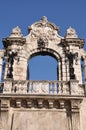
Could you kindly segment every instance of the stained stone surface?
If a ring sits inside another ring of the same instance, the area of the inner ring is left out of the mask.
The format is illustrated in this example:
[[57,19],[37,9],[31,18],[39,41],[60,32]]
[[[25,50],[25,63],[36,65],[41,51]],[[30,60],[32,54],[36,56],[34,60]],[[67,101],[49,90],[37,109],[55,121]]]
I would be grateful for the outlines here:
[[[63,130],[68,130],[67,125],[66,118],[66,114],[61,112],[57,112],[53,111],[55,112],[49,111],[51,112],[47,111],[42,111],[44,110],[38,111],[34,111],[34,109],[32,113],[32,111],[28,111],[24,112],[25,111],[21,112],[15,112],[14,116],[13,125],[13,130],[19,129],[22,130],[29,130],[27,129],[36,130],[54,130],[52,129],[56,130],[61,128]],[[23,119],[24,117],[24,121]],[[60,117],[60,121],[59,119]]]
[[[12,29],[10,36],[2,39],[4,47],[4,49],[0,50],[0,77],[2,82],[0,84],[0,130],[86,130],[86,124],[85,122],[86,118],[86,88],[85,82],[83,84],[82,77],[85,81],[86,77],[86,53],[83,48],[84,44],[84,39],[79,38],[75,30],[71,27],[68,28],[66,33],[64,37],[60,36],[59,32],[59,28],[53,23],[48,21],[47,17],[43,16],[40,21],[36,22],[28,27],[28,32],[27,36],[23,36],[21,29],[18,26]],[[30,74],[29,70],[28,61],[33,57],[38,55],[46,55],[51,56],[57,60],[58,66],[56,71],[58,76],[58,80],[54,81],[55,80],[48,81],[50,80],[43,81],[37,80],[39,81],[32,81],[26,78]]]

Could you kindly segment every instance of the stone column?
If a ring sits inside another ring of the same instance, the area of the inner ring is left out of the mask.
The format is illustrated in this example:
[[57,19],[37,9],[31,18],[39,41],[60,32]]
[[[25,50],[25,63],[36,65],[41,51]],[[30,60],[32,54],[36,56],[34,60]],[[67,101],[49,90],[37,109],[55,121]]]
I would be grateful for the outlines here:
[[84,59],[84,74],[85,86],[85,97],[86,95],[86,56]]
[[57,71],[57,77],[60,82],[61,80],[61,62],[62,61],[58,60]]
[[84,72],[85,82],[86,84],[86,56],[84,59]]
[[68,130],[72,130],[72,125],[71,112],[71,102],[69,101],[65,101],[65,105],[66,113],[67,118]]
[[62,69],[63,81],[66,81],[67,80],[67,76],[66,67],[65,61],[65,57],[63,57],[62,60]]
[[72,129],[70,130],[80,130],[80,111],[79,110],[80,100],[72,100],[71,103],[71,110],[72,114],[71,112],[72,116]]
[[3,60],[0,56],[0,83],[2,79],[2,67],[3,61],[1,60]]
[[61,124],[60,129],[63,130],[62,127],[63,129],[63,125],[64,127],[65,125],[64,130],[72,130],[70,129],[69,128],[69,124],[66,110],[65,105],[65,100],[59,100],[60,104],[60,112],[59,110],[60,117],[60,122],[62,118],[62,120]]
[[3,58],[2,58],[4,55],[4,50],[0,50],[0,83],[2,79],[2,70],[3,62]]
[[20,61],[14,60],[13,69],[13,76],[14,80],[26,80],[27,78],[27,59],[26,59],[22,57],[20,57],[19,60]]
[[74,72],[76,80],[79,80],[79,84],[82,84],[82,80],[81,67],[81,57],[79,55],[77,58],[77,62],[75,58],[74,60],[74,64],[73,66],[74,68]]
[[67,75],[66,80],[69,81],[70,80],[70,76],[69,67],[69,61],[67,57],[66,62],[66,77]]
[[8,123],[8,119],[9,107],[10,103],[8,99],[2,99],[1,102],[1,109],[0,113],[1,111],[0,117],[0,121],[1,125],[0,123],[1,127],[0,125],[0,130],[9,130]]
[[8,66],[8,62],[6,62],[5,70],[4,75],[4,79],[8,78],[7,77]]

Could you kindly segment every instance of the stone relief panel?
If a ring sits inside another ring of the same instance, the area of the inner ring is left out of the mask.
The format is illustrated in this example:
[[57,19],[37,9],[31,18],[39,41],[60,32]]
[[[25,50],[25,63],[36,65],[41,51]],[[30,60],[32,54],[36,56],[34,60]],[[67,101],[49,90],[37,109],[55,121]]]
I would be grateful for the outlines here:
[[[51,42],[55,42],[59,43],[61,38],[61,36],[59,36],[58,32],[59,34],[59,30],[58,27],[55,27],[57,26],[52,23],[48,22],[47,18],[45,17],[43,17],[39,22],[35,23],[32,25],[31,26],[30,28],[29,26],[29,34],[27,37],[26,35],[27,43],[37,41],[41,38],[42,39],[46,42],[47,41]],[[47,40],[44,40],[45,39]]]

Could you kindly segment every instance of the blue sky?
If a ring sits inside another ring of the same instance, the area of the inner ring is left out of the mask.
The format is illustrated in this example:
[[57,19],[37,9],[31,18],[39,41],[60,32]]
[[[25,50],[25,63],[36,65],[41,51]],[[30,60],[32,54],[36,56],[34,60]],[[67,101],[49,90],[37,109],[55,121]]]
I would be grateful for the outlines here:
[[[75,28],[77,33],[79,37],[85,39],[86,42],[86,0],[0,0],[0,48],[3,48],[2,43],[2,38],[7,37],[10,35],[12,28],[18,26],[21,28],[23,35],[27,35],[28,32],[26,28],[35,22],[40,20],[42,16],[47,16],[49,21],[50,21],[56,24],[60,29],[60,35],[63,36],[65,35],[67,28],[71,26],[71,27]],[[46,56],[48,57],[42,58],[44,57],[36,57],[32,58],[31,65],[32,70],[30,71],[32,72],[31,75],[35,75],[30,79],[39,79],[39,75],[41,80],[42,79],[56,79],[55,73],[56,69],[56,61],[50,57]],[[44,66],[43,63],[46,64],[45,68],[43,68],[40,70],[39,69],[39,73],[36,72],[37,68],[33,71],[33,69],[35,66],[39,68],[39,66]],[[51,71],[51,73],[47,75],[47,72],[45,75],[46,75],[45,77],[41,77],[42,76],[44,75],[43,72],[45,73],[46,72],[46,70],[48,70],[48,72]],[[85,48],[86,51],[86,45],[84,48]],[[38,64],[39,62],[40,64],[40,65]],[[48,62],[49,60],[49,64]],[[43,70],[42,72],[41,70]],[[48,69],[49,67],[49,70]]]

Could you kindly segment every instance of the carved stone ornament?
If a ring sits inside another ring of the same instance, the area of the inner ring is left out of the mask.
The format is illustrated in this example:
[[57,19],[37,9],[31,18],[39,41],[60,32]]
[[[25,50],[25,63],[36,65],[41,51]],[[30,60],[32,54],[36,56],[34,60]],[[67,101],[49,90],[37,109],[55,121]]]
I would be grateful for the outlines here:
[[40,28],[36,29],[35,28],[32,30],[31,31],[29,37],[30,35],[29,40],[33,42],[34,41],[40,39],[40,36],[43,40],[47,38],[48,41],[59,42],[60,42],[60,37],[57,37],[57,35],[56,31],[54,31],[47,27],[48,28],[42,28],[44,29]]
[[21,30],[18,26],[14,28],[13,27],[10,37],[22,37],[23,36],[21,32]]
[[71,103],[72,109],[76,109],[81,107],[80,106],[81,100],[72,100]]
[[44,27],[48,27],[54,30],[56,30],[59,34],[59,28],[53,23],[48,21],[47,17],[45,16],[43,16],[40,21],[37,22],[31,25],[31,27],[29,27],[29,31],[33,29],[32,28],[36,27],[37,28]]
[[68,55],[69,63],[69,67],[70,75],[70,79],[75,79],[74,68],[73,66],[74,62],[74,54],[71,52],[70,51]]
[[78,38],[77,34],[76,33],[75,29],[74,29],[70,27],[67,29],[66,38]]
[[48,43],[48,41],[47,37],[39,37],[37,41],[38,44],[38,48],[39,47],[43,48],[41,47],[47,47]]
[[48,22],[46,15],[45,17],[44,15],[41,19],[41,21],[45,23]]
[[13,66],[15,57],[16,58],[18,62],[17,52],[15,50],[11,50],[7,52],[6,51],[5,58],[6,62],[7,60],[8,69],[7,74],[7,78],[13,78],[13,72],[12,74],[13,70]]
[[78,57],[78,53],[77,52],[74,54],[75,64],[78,65],[79,58]]
[[28,41],[29,40],[31,41],[29,42],[34,42],[36,40],[40,39],[40,36],[44,42],[44,36],[46,40],[46,36],[48,41],[58,42],[59,41],[60,42],[61,37],[60,37],[58,33],[59,33],[59,30],[56,25],[55,25],[47,20],[48,19],[44,16],[45,17],[41,17],[43,18],[39,21],[33,24],[29,27],[29,32],[30,32]]

